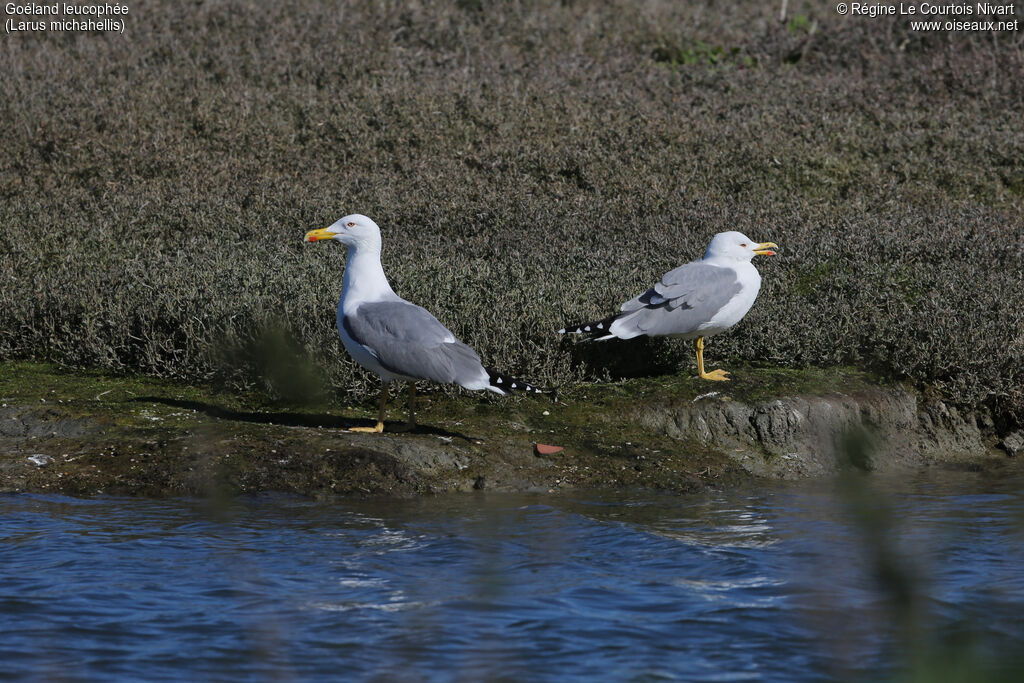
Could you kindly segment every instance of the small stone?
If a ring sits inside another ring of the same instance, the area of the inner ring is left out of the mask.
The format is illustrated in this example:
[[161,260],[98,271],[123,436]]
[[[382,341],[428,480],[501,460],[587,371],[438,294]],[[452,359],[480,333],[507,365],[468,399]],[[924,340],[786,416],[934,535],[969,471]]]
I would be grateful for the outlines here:
[[1009,457],[1016,457],[1024,453],[1024,430],[1019,430],[1005,437],[1000,445],[1007,453]]
[[44,467],[49,465],[53,463],[53,458],[47,455],[43,454],[34,454],[27,457],[30,462],[38,467]]
[[545,416],[549,416],[550,415],[550,411],[545,410],[542,414]]

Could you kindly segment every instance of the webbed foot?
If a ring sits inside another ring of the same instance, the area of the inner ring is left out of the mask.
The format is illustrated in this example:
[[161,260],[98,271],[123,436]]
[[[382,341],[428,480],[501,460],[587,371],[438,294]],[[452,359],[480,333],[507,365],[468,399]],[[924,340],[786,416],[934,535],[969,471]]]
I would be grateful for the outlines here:
[[701,379],[716,381],[729,381],[728,372],[722,369],[717,369],[710,372],[703,372],[699,375]]
[[366,433],[383,433],[384,424],[382,421],[378,421],[375,427],[352,427],[347,430],[351,432]]

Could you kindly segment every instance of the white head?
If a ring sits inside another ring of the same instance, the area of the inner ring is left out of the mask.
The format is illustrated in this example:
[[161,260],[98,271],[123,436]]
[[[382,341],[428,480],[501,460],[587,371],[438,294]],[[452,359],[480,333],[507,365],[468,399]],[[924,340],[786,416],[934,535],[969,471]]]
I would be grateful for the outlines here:
[[311,231],[306,234],[304,241],[309,242],[331,239],[339,241],[353,248],[374,250],[379,252],[381,248],[381,236],[379,227],[372,219],[360,214],[351,214],[340,219],[327,228]]
[[771,242],[757,243],[738,231],[730,231],[716,234],[711,241],[704,255],[704,259],[728,260],[743,261],[749,262],[755,255],[764,255],[771,256],[775,254],[773,250],[779,247]]

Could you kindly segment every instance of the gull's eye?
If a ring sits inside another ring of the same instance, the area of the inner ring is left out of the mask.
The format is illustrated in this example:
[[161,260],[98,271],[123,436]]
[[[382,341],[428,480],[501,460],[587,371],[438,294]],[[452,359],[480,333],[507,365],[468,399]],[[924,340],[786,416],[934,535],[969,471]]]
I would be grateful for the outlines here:
[[742,243],[739,245],[743,248],[746,248],[748,246],[747,243]]
[[353,222],[349,222],[345,225],[348,227],[355,227],[355,223]]

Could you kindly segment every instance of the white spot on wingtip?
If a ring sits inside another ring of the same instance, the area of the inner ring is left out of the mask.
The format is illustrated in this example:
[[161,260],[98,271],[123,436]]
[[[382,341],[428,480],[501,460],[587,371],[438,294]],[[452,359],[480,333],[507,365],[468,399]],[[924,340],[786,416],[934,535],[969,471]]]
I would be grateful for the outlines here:
[[597,329],[603,329],[603,323],[600,323],[596,325]]
[[496,383],[499,384],[503,383],[503,379],[500,377],[498,377]]
[[518,387],[517,386],[515,382],[513,382],[509,387],[514,389]]
[[584,331],[588,331],[587,332],[591,331],[591,327],[589,325],[584,328]]

